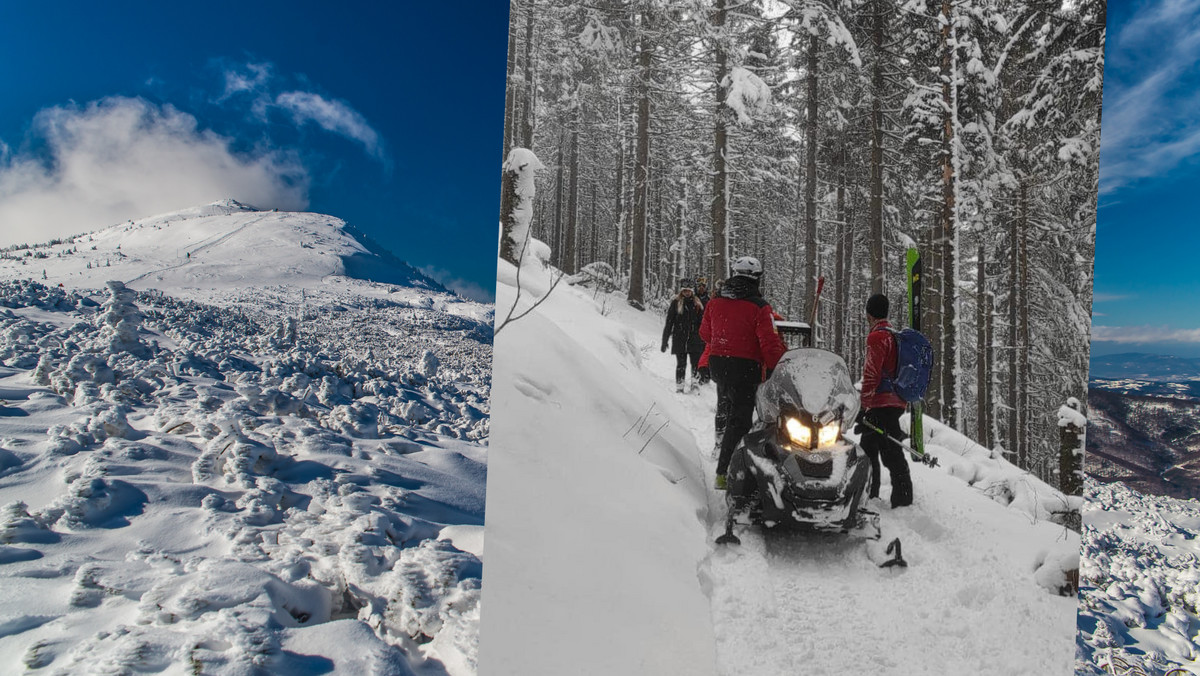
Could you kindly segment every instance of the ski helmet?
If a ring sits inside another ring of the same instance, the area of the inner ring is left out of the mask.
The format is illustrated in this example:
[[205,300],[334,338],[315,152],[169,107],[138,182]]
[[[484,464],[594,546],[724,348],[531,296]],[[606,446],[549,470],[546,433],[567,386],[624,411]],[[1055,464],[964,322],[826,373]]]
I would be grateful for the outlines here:
[[731,265],[731,270],[732,276],[742,276],[751,278],[757,280],[761,278],[763,273],[763,269],[761,264],[756,258],[748,256],[744,256],[735,260]]

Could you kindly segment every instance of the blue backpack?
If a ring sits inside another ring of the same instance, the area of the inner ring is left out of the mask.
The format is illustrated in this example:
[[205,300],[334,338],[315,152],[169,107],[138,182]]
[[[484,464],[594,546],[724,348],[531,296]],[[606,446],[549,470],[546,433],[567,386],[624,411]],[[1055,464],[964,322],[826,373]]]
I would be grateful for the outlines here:
[[897,346],[897,364],[896,373],[890,378],[886,375],[882,376],[878,391],[883,392],[893,392],[906,402],[911,403],[919,401],[923,398],[930,380],[933,361],[933,351],[929,340],[921,333],[911,328],[905,328],[901,330],[885,327],[887,331],[893,335]]

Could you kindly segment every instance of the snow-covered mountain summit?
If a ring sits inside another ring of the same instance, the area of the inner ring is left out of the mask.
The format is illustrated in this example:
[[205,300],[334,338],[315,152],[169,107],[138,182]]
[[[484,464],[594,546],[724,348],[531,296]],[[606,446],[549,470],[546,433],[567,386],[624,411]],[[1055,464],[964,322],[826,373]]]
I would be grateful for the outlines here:
[[49,244],[36,245],[10,250],[0,260],[0,277],[25,277],[76,288],[102,288],[106,281],[116,279],[138,290],[153,288],[177,297],[206,302],[229,303],[248,297],[263,300],[262,293],[280,302],[296,302],[302,292],[331,300],[338,296],[374,297],[412,306],[434,308],[490,322],[490,306],[464,301],[339,218],[318,213],[265,211],[229,199],[214,203],[130,221]]

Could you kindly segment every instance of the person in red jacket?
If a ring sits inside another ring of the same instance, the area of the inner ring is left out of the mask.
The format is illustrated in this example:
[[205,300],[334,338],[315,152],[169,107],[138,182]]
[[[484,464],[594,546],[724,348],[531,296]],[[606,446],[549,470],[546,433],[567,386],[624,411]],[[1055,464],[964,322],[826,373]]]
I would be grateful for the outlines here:
[[717,438],[720,445],[716,484],[719,489],[725,488],[728,467],[733,451],[752,425],[757,387],[774,368],[787,348],[775,328],[772,308],[760,294],[761,265],[756,258],[742,256],[731,265],[732,276],[706,306],[699,333],[707,345],[703,358],[717,387],[718,402],[716,417]]
[[874,294],[867,300],[866,313],[871,326],[867,337],[860,399],[861,403],[860,420],[880,429],[883,434],[864,425],[856,426],[861,433],[860,444],[871,460],[873,469],[870,488],[870,498],[878,497],[880,485],[880,461],[888,469],[892,483],[891,504],[893,508],[911,505],[913,500],[913,488],[908,464],[900,445],[888,438],[899,439],[904,435],[898,422],[906,407],[906,402],[889,386],[889,380],[895,377],[898,365],[898,349],[888,321],[889,301],[884,294]]

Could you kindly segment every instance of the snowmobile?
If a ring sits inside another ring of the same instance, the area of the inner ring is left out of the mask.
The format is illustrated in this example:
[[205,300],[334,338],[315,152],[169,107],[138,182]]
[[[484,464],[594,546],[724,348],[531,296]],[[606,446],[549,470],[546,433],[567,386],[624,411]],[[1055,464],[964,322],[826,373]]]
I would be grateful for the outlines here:
[[[726,530],[717,543],[741,544],[732,531],[738,515],[749,514],[751,523],[774,529],[785,528],[817,532],[854,533],[873,540],[880,540],[879,513],[866,508],[872,465],[860,446],[845,436],[859,409],[859,396],[844,360],[832,352],[807,346],[787,351],[766,382],[759,387],[756,404],[759,419],[734,452],[728,474]],[[887,545],[888,560],[881,567],[906,566],[898,538]],[[806,325],[799,324],[789,332],[805,337]]]

